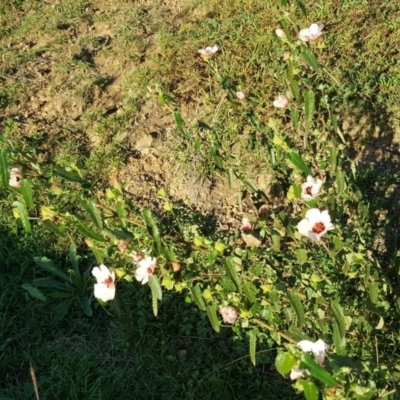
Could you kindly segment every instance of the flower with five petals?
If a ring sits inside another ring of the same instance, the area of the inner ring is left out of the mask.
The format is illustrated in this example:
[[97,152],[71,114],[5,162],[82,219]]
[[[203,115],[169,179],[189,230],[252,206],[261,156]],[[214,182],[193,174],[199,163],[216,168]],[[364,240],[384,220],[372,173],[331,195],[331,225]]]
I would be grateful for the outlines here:
[[94,285],[94,296],[99,299],[105,302],[109,301],[114,299],[116,290],[115,283],[115,273],[110,271],[105,265],[102,264],[98,267],[94,267],[92,271],[93,276],[96,278],[98,283]]
[[322,184],[323,186],[323,181],[320,179],[315,179],[311,176],[307,176],[306,182],[301,185],[302,190],[301,197],[306,200],[311,200],[318,196],[321,190]]
[[143,285],[147,283],[151,275],[153,275],[156,265],[156,260],[158,259],[148,256],[143,259],[137,262],[138,266],[138,267],[135,272],[135,276],[136,280],[142,283],[142,285]]
[[331,218],[327,210],[321,211],[316,208],[312,209],[309,209],[306,214],[304,219],[299,222],[297,226],[298,230],[301,235],[306,236],[315,241],[320,241],[320,238],[328,231],[334,229],[334,226],[331,222]]

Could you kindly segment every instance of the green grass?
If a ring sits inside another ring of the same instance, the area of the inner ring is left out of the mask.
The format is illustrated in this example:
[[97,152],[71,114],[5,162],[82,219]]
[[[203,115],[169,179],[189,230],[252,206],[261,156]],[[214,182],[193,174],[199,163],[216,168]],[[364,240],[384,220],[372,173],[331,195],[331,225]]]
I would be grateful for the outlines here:
[[[0,275],[1,303],[0,330],[1,334],[0,373],[2,380],[0,387],[1,398],[20,399],[33,398],[34,391],[29,372],[30,362],[35,370],[41,398],[98,399],[108,399],[114,397],[121,399],[205,399],[278,398],[297,399],[288,383],[271,369],[274,353],[269,344],[259,356],[259,366],[253,367],[249,362],[247,352],[247,340],[235,340],[228,328],[218,335],[213,332],[205,315],[192,305],[185,303],[183,296],[169,295],[164,298],[158,319],[152,313],[148,287],[121,283],[118,287],[119,296],[115,302],[104,310],[98,306],[92,318],[84,317],[79,306],[73,307],[63,321],[56,321],[48,305],[33,300],[21,286],[35,278],[47,276],[34,266],[32,257],[36,255],[46,255],[63,261],[67,243],[55,243],[50,236],[32,238],[24,236],[12,221],[1,220],[1,242],[2,266]],[[81,265],[92,265],[94,261],[84,258]]]
[[[347,139],[349,154],[367,168],[359,182],[372,206],[372,229],[376,231],[373,252],[381,255],[382,265],[390,278],[394,277],[393,267],[398,261],[397,207],[399,182],[396,170],[398,148],[400,71],[396,46],[400,39],[400,6],[393,2],[342,1],[335,6],[329,1],[304,1],[308,13],[305,17],[292,1],[286,18],[276,2],[249,0],[244,8],[242,0],[188,2],[180,15],[172,15],[155,1],[142,6],[123,0],[111,4],[74,0],[64,1],[53,7],[44,2],[8,0],[0,6],[0,51],[3,57],[0,69],[0,107],[4,136],[45,163],[55,162],[63,166],[84,165],[99,182],[105,182],[137,155],[128,139],[136,134],[137,121],[146,105],[153,101],[153,114],[179,112],[183,120],[181,130],[170,119],[165,154],[180,164],[182,169],[205,179],[216,176],[227,182],[226,173],[229,167],[239,176],[255,181],[264,176],[262,189],[273,199],[288,187],[288,177],[276,176],[270,180],[274,170],[268,151],[268,130],[276,129],[304,150],[299,133],[292,125],[290,116],[273,108],[271,104],[276,94],[289,92],[284,59],[287,49],[273,32],[291,19],[290,32],[316,21],[327,24],[323,42],[309,44],[325,71],[319,73],[298,71],[307,89],[316,79],[318,99],[328,98],[340,124],[350,122]],[[252,366],[249,359],[247,338],[238,339],[227,329],[218,334],[213,333],[206,316],[193,305],[185,303],[184,295],[168,295],[163,301],[158,318],[153,317],[149,290],[138,285],[119,284],[120,295],[110,307],[95,309],[93,318],[85,317],[77,304],[62,321],[56,321],[49,306],[32,299],[21,286],[35,278],[45,276],[33,265],[32,256],[44,255],[64,263],[70,242],[36,232],[33,236],[25,235],[10,211],[11,196],[2,196],[0,243],[1,248],[0,301],[0,396],[18,399],[33,398],[34,393],[28,367],[31,362],[36,372],[41,398],[96,399],[246,399],[298,399],[289,382],[274,371],[274,347],[268,341],[260,345],[257,368]],[[197,49],[214,44],[220,46],[221,52],[207,63],[198,56]],[[42,122],[32,104],[38,101],[53,105]],[[157,96],[148,94],[147,85],[174,98],[165,105]],[[379,161],[376,152],[382,140],[391,151]],[[95,264],[81,245],[83,269]],[[239,89],[249,94],[246,102],[238,102],[233,95]],[[389,220],[379,219],[380,212],[390,216]],[[320,109],[322,117],[329,111]]]

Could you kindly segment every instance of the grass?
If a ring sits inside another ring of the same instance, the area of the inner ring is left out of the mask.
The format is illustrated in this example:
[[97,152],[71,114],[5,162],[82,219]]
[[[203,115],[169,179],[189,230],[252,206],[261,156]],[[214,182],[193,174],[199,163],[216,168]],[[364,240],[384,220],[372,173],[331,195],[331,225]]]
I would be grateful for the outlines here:
[[[217,335],[212,330],[205,315],[191,304],[186,304],[182,296],[172,295],[166,296],[159,317],[155,318],[152,313],[147,287],[126,284],[119,288],[120,297],[106,310],[96,309],[93,318],[84,317],[80,307],[74,307],[63,321],[56,321],[48,304],[33,301],[21,286],[34,278],[40,278],[43,274],[34,267],[32,256],[45,254],[63,261],[67,243],[56,243],[48,236],[32,238],[22,236],[14,222],[4,219],[1,224],[1,239],[2,271],[0,284],[1,290],[1,379],[0,398],[20,399],[33,398],[34,390],[29,371],[30,363],[36,372],[41,398],[106,399],[113,397],[124,399],[170,399],[174,398],[197,399],[238,399],[250,396],[254,398],[279,398],[283,384],[286,389],[285,399],[296,398],[287,383],[271,369],[273,347],[259,355],[259,367],[252,367],[248,360],[246,340],[235,340],[228,329]],[[83,260],[83,264],[93,264],[93,260]]]
[[[396,45],[400,38],[400,7],[394,3],[347,1],[333,3],[328,1],[305,2],[307,17],[292,1],[286,16],[275,1],[247,0],[245,8],[240,0],[187,2],[178,10],[160,7],[156,1],[141,5],[120,0],[113,3],[71,0],[52,6],[44,2],[7,0],[0,8],[0,51],[4,57],[0,73],[0,107],[4,136],[45,163],[52,161],[64,166],[83,165],[102,182],[142,158],[133,147],[132,140],[140,135],[138,121],[149,103],[150,112],[141,124],[155,126],[161,115],[168,114],[168,132],[161,131],[167,159],[177,161],[185,172],[197,174],[200,179],[227,179],[226,173],[229,168],[255,182],[267,182],[263,188],[273,199],[275,188],[281,194],[288,182],[268,181],[272,171],[266,131],[275,125],[297,144],[300,140],[288,116],[278,123],[279,112],[270,106],[276,94],[290,92],[285,77],[285,47],[274,34],[274,29],[291,19],[290,31],[319,20],[327,25],[324,41],[310,44],[325,71],[319,75],[318,97],[329,97],[333,109],[342,124],[350,123],[346,138],[349,151],[368,172],[361,183],[373,205],[377,244],[388,269],[398,246],[397,208],[389,224],[379,218],[379,212],[390,213],[398,198],[398,176],[392,167],[397,161],[400,74]],[[45,234],[25,235],[13,219],[9,206],[12,195],[1,193],[1,250],[0,397],[18,399],[34,398],[34,391],[29,372],[30,362],[36,371],[41,398],[132,399],[243,399],[298,399],[288,382],[273,371],[274,350],[271,343],[262,343],[256,368],[249,363],[246,338],[238,339],[227,329],[219,335],[213,333],[205,315],[185,301],[184,295],[166,296],[158,318],[153,318],[148,290],[137,285],[121,285],[121,295],[108,310],[97,307],[92,318],[84,317],[78,305],[61,321],[56,321],[49,306],[33,300],[21,286],[42,274],[34,268],[32,257],[41,254],[64,263],[70,242]],[[218,43],[222,52],[207,63],[197,55],[197,49]],[[165,106],[157,95],[150,95],[146,85],[172,97]],[[242,104],[233,96],[236,90],[244,90],[249,98]],[[376,148],[385,143],[390,150],[389,156],[377,156]],[[182,116],[182,129],[177,129],[171,111]],[[81,246],[85,269],[94,264]],[[314,77],[311,72],[296,71],[307,83]],[[169,160],[165,169],[173,168]],[[139,175],[140,166],[132,170]],[[147,189],[154,194],[157,187]]]

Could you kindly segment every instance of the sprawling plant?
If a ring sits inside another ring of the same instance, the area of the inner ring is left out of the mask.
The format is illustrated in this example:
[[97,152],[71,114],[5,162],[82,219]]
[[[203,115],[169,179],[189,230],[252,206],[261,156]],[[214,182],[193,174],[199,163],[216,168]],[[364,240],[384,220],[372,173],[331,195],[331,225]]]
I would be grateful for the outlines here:
[[[285,195],[275,207],[269,196],[235,169],[235,164],[228,155],[220,155],[214,146],[210,151],[217,165],[226,170],[230,182],[237,178],[257,200],[257,218],[247,219],[229,236],[217,233],[207,234],[201,215],[180,204],[175,204],[161,187],[158,196],[163,205],[160,209],[137,208],[116,178],[110,187],[105,188],[81,166],[39,165],[33,153],[21,152],[11,141],[3,140],[0,158],[0,177],[3,188],[8,188],[14,214],[28,234],[35,230],[48,229],[57,235],[70,237],[71,241],[84,240],[93,253],[96,263],[82,273],[76,247],[72,243],[69,254],[71,267],[66,273],[45,257],[35,257],[35,264],[57,278],[35,280],[23,286],[32,296],[41,301],[52,300],[56,317],[62,319],[74,301],[80,301],[86,315],[93,315],[93,302],[97,301],[104,305],[118,295],[118,281],[148,284],[152,294],[153,310],[156,316],[165,289],[183,292],[207,314],[214,331],[229,325],[237,335],[249,336],[250,359],[255,365],[258,345],[275,343],[277,350],[276,367],[308,399],[351,399],[394,398],[400,367],[394,356],[399,338],[398,310],[393,303],[396,295],[391,273],[384,270],[374,249],[377,238],[371,224],[372,219],[369,200],[360,183],[364,175],[346,154],[346,142],[341,132],[330,96],[330,87],[336,84],[335,79],[318,61],[312,50],[323,34],[323,26],[315,24],[301,31],[296,39],[286,19],[277,33],[277,41],[288,48],[285,60],[287,67],[281,82],[287,82],[287,92],[277,94],[271,105],[277,107],[277,117],[266,121],[254,112],[248,112],[248,126],[265,139],[265,150],[270,156],[271,180],[278,183]],[[174,113],[178,132],[184,135],[186,128],[178,107],[171,97],[160,92],[158,96]],[[217,71],[219,47],[214,46],[199,50],[204,63],[213,71]],[[246,101],[247,94],[227,88],[233,104]]]

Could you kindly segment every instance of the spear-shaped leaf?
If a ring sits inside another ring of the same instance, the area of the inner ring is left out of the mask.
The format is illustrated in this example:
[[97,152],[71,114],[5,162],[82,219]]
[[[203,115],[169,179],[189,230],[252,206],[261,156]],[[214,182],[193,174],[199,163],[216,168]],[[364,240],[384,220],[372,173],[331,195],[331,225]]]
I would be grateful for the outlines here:
[[233,259],[233,257],[227,257],[225,260],[225,266],[228,273],[233,282],[234,282],[240,293],[242,293],[242,288],[241,283],[238,276],[235,265]]
[[96,206],[96,201],[94,200],[91,200],[87,201],[82,201],[81,204],[82,208],[87,212],[90,218],[98,229],[101,230],[103,229],[103,223],[101,214]]
[[1,186],[4,187],[8,187],[9,183],[10,173],[10,169],[8,161],[8,151],[3,151],[1,152],[0,153],[0,176]]
[[33,259],[37,266],[50,273],[63,279],[68,282],[70,282],[70,276],[55,266],[54,262],[46,257],[34,257]]
[[17,208],[19,217],[20,217],[21,221],[25,231],[28,233],[31,233],[31,226],[30,222],[28,218],[28,214],[26,208],[24,204],[18,201],[16,201],[12,203],[12,206]]
[[218,320],[217,313],[217,306],[215,302],[214,301],[211,305],[207,305],[207,314],[211,324],[213,328],[216,332],[219,332],[220,330],[220,321]]

